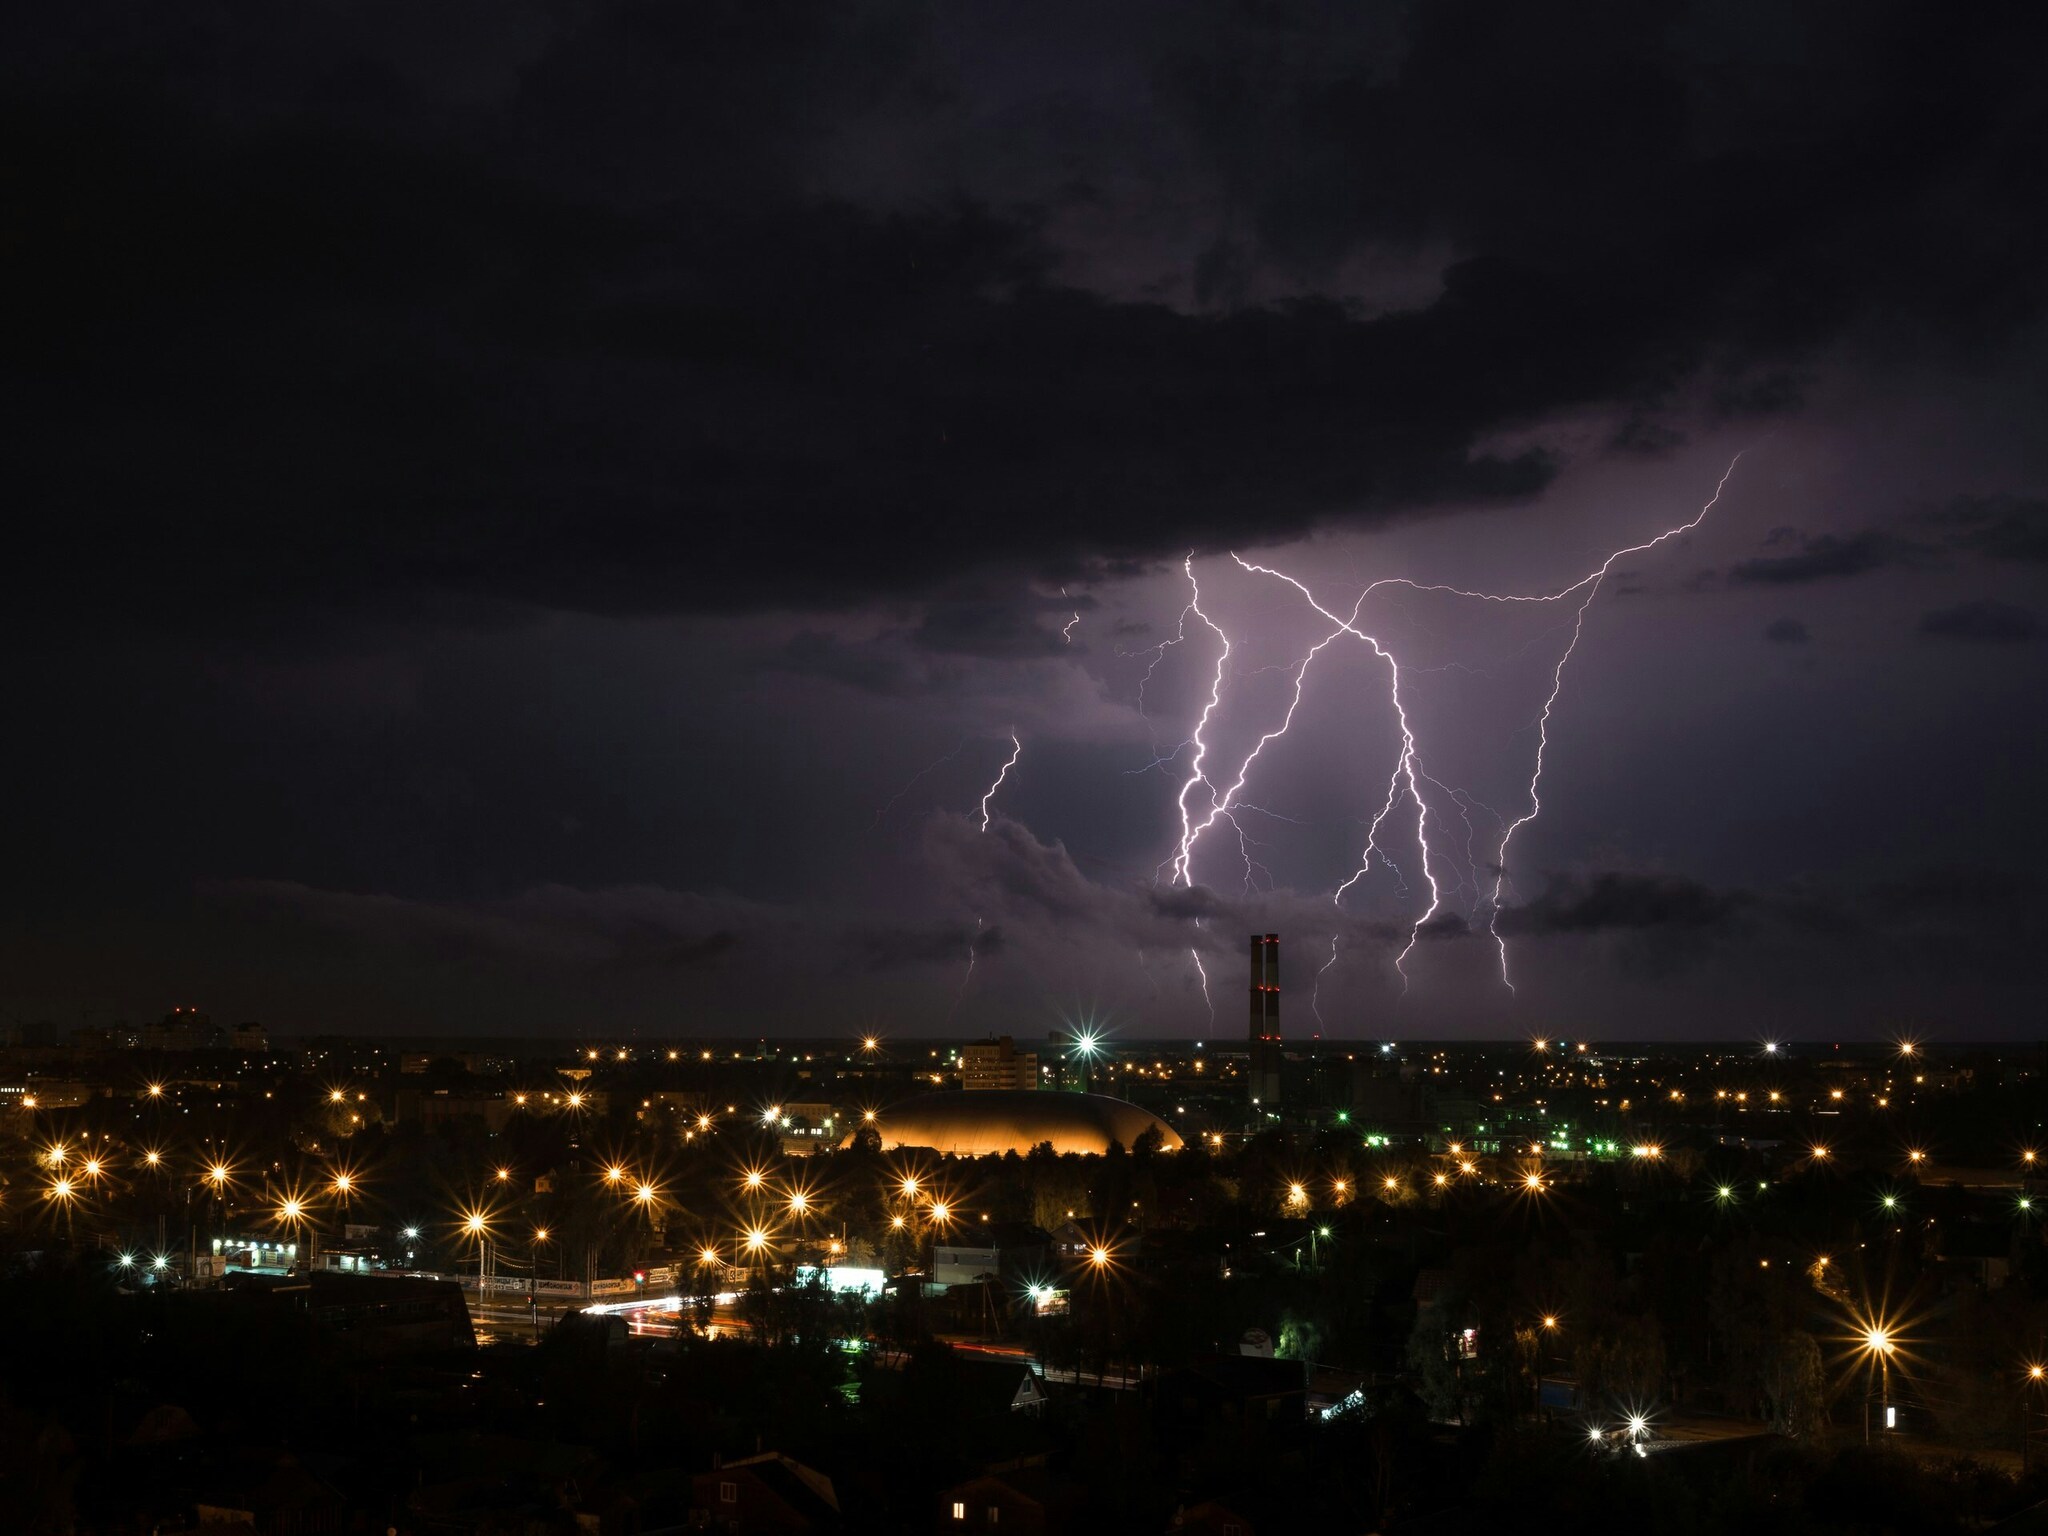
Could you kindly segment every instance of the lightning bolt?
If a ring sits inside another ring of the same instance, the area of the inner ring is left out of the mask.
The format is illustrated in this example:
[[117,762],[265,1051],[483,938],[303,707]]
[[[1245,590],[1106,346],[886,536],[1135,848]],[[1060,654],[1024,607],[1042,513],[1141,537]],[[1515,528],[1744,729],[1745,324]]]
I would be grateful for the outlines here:
[[1577,607],[1570,641],[1554,668],[1552,686],[1537,720],[1538,746],[1528,791],[1529,809],[1509,825],[1499,844],[1495,863],[1497,871],[1488,930],[1497,945],[1503,983],[1513,993],[1504,938],[1499,933],[1497,924],[1500,896],[1506,876],[1508,848],[1516,833],[1541,813],[1539,788],[1548,750],[1548,724],[1561,691],[1565,669],[1582,635],[1586,612],[1618,559],[1648,550],[1698,527],[1714,509],[1741,459],[1740,451],[1729,462],[1711,496],[1691,520],[1668,529],[1649,540],[1612,552],[1593,573],[1557,595],[1561,597],[1583,586],[1586,595]]
[[985,833],[989,828],[991,821],[991,802],[1005,781],[1008,773],[1021,756],[1021,743],[1013,729],[1010,734],[1013,752],[1003,764],[998,774],[981,799],[981,817],[980,830]]
[[[1081,622],[1081,615],[1077,610],[1072,612],[1069,621],[1061,628],[1062,640],[1071,645],[1072,630]],[[1068,597],[1067,588],[1061,587],[1061,594],[1063,598]]]
[[[1532,594],[1497,593],[1388,577],[1366,585],[1347,616],[1326,607],[1302,581],[1282,571],[1232,555],[1245,572],[1271,577],[1292,586],[1331,627],[1292,667],[1292,694],[1280,724],[1257,739],[1222,789],[1210,772],[1207,730],[1220,707],[1232,642],[1202,606],[1202,592],[1189,555],[1182,564],[1191,594],[1174,638],[1155,648],[1147,681],[1167,648],[1186,640],[1189,613],[1218,636],[1219,647],[1209,695],[1189,739],[1195,751],[1176,801],[1182,829],[1178,844],[1160,872],[1171,869],[1170,884],[1191,885],[1191,862],[1201,838],[1222,820],[1237,834],[1250,889],[1254,868],[1249,841],[1234,813],[1256,762],[1271,742],[1286,734],[1300,706],[1310,668],[1330,645],[1347,634],[1365,644],[1388,668],[1389,700],[1395,713],[1399,745],[1383,799],[1370,821],[1358,869],[1332,893],[1335,906],[1371,870],[1375,856],[1400,879],[1400,869],[1381,843],[1382,830],[1401,807],[1412,807],[1422,880],[1429,896],[1395,965],[1407,990],[1407,962],[1427,925],[1437,916],[1445,902],[1439,855],[1430,838],[1432,818],[1448,834],[1453,825],[1425,794],[1425,784],[1442,793],[1464,825],[1464,872],[1454,890],[1469,893],[1474,913],[1483,900],[1489,911],[1488,929],[1499,953],[1503,985],[1514,991],[1497,916],[1508,885],[1507,855],[1517,833],[1541,814],[1540,786],[1549,753],[1548,727],[1561,693],[1565,671],[1584,632],[1585,615],[1617,563],[1696,529],[1716,507],[1742,456],[1738,453],[1723,472],[1712,495],[1693,517],[1646,540],[1613,551],[1593,570],[1555,591]],[[1381,639],[1360,626],[1360,615],[1371,596],[1388,586],[1501,604],[1553,604],[1576,598],[1568,641],[1554,666],[1550,689],[1535,722],[1539,741],[1527,793],[1528,808],[1513,819],[1427,772],[1405,699],[1401,662]],[[1491,816],[1500,833],[1490,864],[1494,879],[1490,893],[1482,888],[1473,809]],[[1338,959],[1340,938],[1333,934],[1331,956],[1318,971],[1310,1005],[1320,1023],[1319,990],[1322,977]],[[1199,790],[1207,793],[1206,815],[1191,805]]]
[[[1381,827],[1403,795],[1415,808],[1421,871],[1430,893],[1428,905],[1412,926],[1408,943],[1394,963],[1406,989],[1409,979],[1405,964],[1425,925],[1437,914],[1442,898],[1428,836],[1429,810],[1419,783],[1426,776],[1419,765],[1419,749],[1402,694],[1399,660],[1374,636],[1357,626],[1357,617],[1371,588],[1361,593],[1348,619],[1323,606],[1304,583],[1283,572],[1250,562],[1235,554],[1231,557],[1247,572],[1268,575],[1295,587],[1314,610],[1334,626],[1333,632],[1316,646],[1296,676],[1304,677],[1308,662],[1340,634],[1351,634],[1366,644],[1389,668],[1389,694],[1398,722],[1400,747],[1384,804],[1370,825],[1360,867],[1333,895],[1333,904],[1341,905],[1342,897],[1369,869]],[[1253,749],[1255,757],[1270,736]],[[1274,736],[1284,733],[1291,711],[1288,720]]]
[[[1013,727],[1010,733],[1012,752],[981,799],[981,814],[980,831],[985,834],[991,825],[991,804],[996,794],[1021,756],[1021,742]],[[977,960],[977,951],[974,937],[970,936],[968,942],[968,961],[960,990],[948,1015],[949,1020],[965,997],[972,980]],[[979,916],[975,918],[977,931],[983,926],[983,919]]]

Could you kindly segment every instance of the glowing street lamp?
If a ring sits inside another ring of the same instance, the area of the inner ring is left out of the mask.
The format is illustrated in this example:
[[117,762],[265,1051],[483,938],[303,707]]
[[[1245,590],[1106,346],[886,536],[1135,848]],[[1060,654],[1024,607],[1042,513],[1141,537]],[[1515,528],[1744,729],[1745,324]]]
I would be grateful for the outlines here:
[[46,1197],[60,1206],[65,1216],[67,1242],[72,1238],[73,1207],[79,1193],[72,1179],[59,1175],[47,1186]]
[[[1891,1329],[1881,1322],[1873,1322],[1865,1326],[1861,1336],[1860,1346],[1866,1360],[1876,1364],[1880,1380],[1881,1424],[1884,1431],[1889,1432],[1895,1427],[1895,1413],[1889,1402],[1889,1363],[1898,1348]],[[1865,1442],[1869,1444],[1869,1398],[1866,1390],[1864,1420]]]
[[473,1210],[463,1214],[461,1220],[461,1230],[475,1242],[478,1259],[478,1305],[482,1305],[488,1289],[486,1272],[489,1246],[490,1224],[487,1212],[479,1210]]
[[607,1183],[615,1187],[627,1178],[626,1170],[620,1165],[615,1163],[610,1165],[605,1169],[604,1176]]
[[1288,1195],[1288,1204],[1293,1205],[1304,1205],[1307,1201],[1307,1192],[1305,1186],[1298,1182],[1289,1184]]

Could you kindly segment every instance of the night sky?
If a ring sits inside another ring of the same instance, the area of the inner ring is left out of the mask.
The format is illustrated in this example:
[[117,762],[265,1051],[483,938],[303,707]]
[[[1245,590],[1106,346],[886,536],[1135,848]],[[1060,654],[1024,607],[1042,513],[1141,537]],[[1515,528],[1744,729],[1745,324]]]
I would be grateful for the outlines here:
[[[152,1017],[179,1003],[288,1030],[625,1035],[1043,1032],[1087,1012],[1126,1037],[1242,1034],[1246,932],[1282,933],[1289,1034],[1322,1028],[1346,1037],[2030,1036],[2042,1023],[2048,668],[2048,22],[2037,5],[1018,3],[67,3],[20,14],[0,55],[7,625],[0,1015],[68,1024]],[[1351,635],[1317,653],[1291,725],[1174,879],[1191,737],[1230,639],[1203,763],[1219,784],[1285,713],[1297,664],[1330,630],[1296,590],[1231,558],[1286,570],[1341,616],[1380,578],[1540,596],[1697,514],[1741,455],[1698,530],[1617,562],[1589,606],[1550,718],[1539,817],[1515,834],[1494,909],[1500,828],[1527,811],[1540,717],[1578,609],[1381,587],[1359,618],[1400,665],[1443,900],[1431,921],[1413,805],[1398,792],[1370,869],[1346,892],[1402,749],[1386,663]]]

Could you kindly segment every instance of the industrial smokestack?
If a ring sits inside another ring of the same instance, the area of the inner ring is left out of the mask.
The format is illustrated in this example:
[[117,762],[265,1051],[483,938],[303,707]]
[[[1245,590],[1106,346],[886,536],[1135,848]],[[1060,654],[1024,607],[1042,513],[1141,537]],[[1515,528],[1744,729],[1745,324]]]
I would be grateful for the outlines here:
[[1279,938],[1277,934],[1250,935],[1251,974],[1248,1043],[1249,1048],[1248,1095],[1253,1105],[1267,1111],[1277,1110],[1280,1098],[1282,1054],[1279,1011]]

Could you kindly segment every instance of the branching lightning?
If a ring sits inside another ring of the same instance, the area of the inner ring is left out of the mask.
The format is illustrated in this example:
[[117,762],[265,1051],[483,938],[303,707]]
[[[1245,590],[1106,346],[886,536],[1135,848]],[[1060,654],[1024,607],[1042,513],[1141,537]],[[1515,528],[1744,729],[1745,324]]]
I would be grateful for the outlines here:
[[[1280,570],[1232,555],[1240,569],[1287,583],[1331,628],[1292,666],[1292,697],[1278,726],[1258,737],[1229,777],[1211,772],[1207,732],[1221,706],[1233,647],[1230,637],[1204,608],[1191,554],[1182,564],[1191,594],[1174,637],[1157,646],[1139,688],[1139,700],[1166,650],[1187,640],[1190,613],[1217,637],[1218,649],[1208,695],[1186,743],[1147,767],[1163,766],[1192,745],[1192,759],[1175,801],[1181,833],[1172,855],[1159,866],[1169,884],[1192,885],[1192,860],[1202,837],[1220,821],[1228,823],[1238,838],[1249,890],[1255,865],[1235,811],[1252,808],[1240,799],[1255,765],[1269,744],[1287,733],[1302,702],[1309,670],[1330,645],[1347,635],[1366,645],[1388,668],[1388,696],[1397,723],[1398,748],[1380,807],[1371,818],[1357,870],[1334,890],[1331,902],[1341,908],[1346,894],[1380,861],[1407,890],[1405,878],[1381,842],[1382,830],[1401,808],[1413,808],[1421,879],[1429,894],[1394,965],[1407,986],[1407,961],[1446,898],[1440,869],[1456,869],[1456,860],[1431,843],[1431,821],[1446,835],[1454,834],[1451,813],[1463,824],[1464,871],[1452,888],[1488,908],[1488,931],[1497,946],[1503,984],[1514,991],[1498,917],[1504,895],[1512,889],[1507,858],[1516,835],[1541,814],[1540,786],[1549,750],[1548,726],[1562,691],[1564,674],[1583,634],[1586,613],[1619,560],[1654,548],[1700,526],[1717,504],[1742,455],[1737,454],[1717,482],[1713,494],[1693,517],[1646,540],[1614,551],[1590,572],[1556,591],[1536,594],[1502,594],[1389,577],[1367,584],[1346,616],[1324,605],[1304,582]],[[1549,604],[1577,598],[1567,641],[1552,670],[1550,688],[1535,721],[1537,747],[1527,790],[1527,808],[1513,819],[1428,773],[1404,695],[1401,663],[1391,649],[1359,622],[1368,600],[1385,586],[1502,604]],[[1499,834],[1489,859],[1480,859],[1474,809],[1491,818]],[[1330,957],[1317,972],[1317,984],[1338,958],[1339,938],[1333,935]],[[1483,890],[1482,867],[1492,874],[1491,891]],[[1311,1005],[1320,1023],[1319,997],[1312,992]],[[1426,787],[1451,809],[1433,805]],[[1206,793],[1206,811],[1197,804]]]

